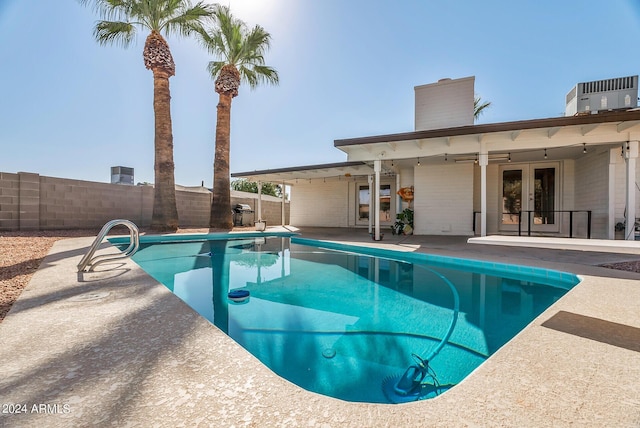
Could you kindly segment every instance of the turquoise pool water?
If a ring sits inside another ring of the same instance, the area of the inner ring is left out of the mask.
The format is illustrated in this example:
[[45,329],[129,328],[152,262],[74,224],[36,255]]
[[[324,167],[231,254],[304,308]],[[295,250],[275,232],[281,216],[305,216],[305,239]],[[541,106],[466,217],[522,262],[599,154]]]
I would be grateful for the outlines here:
[[[165,243],[143,243],[133,258],[144,270],[254,355],[277,374],[308,390],[349,401],[372,402],[401,402],[433,397],[458,383],[521,330],[533,319],[578,283],[578,278],[571,274],[526,267],[323,243],[294,237],[256,235],[234,239],[215,239],[196,237]],[[228,299],[228,292],[235,289],[249,290],[249,300],[237,303]],[[427,370],[420,366],[412,354],[429,359]]]

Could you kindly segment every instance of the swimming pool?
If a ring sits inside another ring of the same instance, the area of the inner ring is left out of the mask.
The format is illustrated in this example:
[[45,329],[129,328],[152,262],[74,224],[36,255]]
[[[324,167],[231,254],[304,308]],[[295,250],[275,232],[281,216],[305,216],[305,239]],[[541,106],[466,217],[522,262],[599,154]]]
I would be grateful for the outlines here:
[[[520,331],[533,319],[579,282],[576,275],[534,268],[335,244],[287,236],[252,235],[235,238],[209,235],[175,239],[171,242],[144,242],[133,258],[144,270],[254,355],[277,374],[308,390],[349,401],[385,403],[411,401],[434,397],[457,384]],[[229,290],[247,290],[251,296],[246,300],[236,303],[228,297]]]

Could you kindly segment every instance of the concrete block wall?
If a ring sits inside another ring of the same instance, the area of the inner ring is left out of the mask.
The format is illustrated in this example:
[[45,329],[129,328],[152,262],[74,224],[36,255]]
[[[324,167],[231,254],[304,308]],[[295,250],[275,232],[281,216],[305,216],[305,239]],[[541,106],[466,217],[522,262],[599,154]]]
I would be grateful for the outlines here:
[[[282,224],[282,199],[268,195],[261,195],[261,202],[262,220],[266,221],[267,226],[280,225]],[[257,220],[258,216],[257,212],[258,208],[258,195],[253,193],[243,192],[232,190],[231,193],[232,207],[238,204],[248,204],[254,212],[252,217],[253,221]],[[285,224],[290,224],[290,204],[287,200],[285,204]]]
[[[0,230],[99,229],[108,221],[118,218],[131,220],[140,227],[147,227],[151,224],[154,190],[152,186],[131,186],[42,176],[32,173],[8,173],[0,172]],[[176,196],[180,227],[208,228],[211,202],[211,192],[203,189],[177,189]],[[263,216],[269,225],[281,225],[281,199],[263,196],[262,206]],[[232,196],[232,205],[239,203],[247,203],[257,210],[257,195],[233,191]],[[289,203],[286,203],[286,220],[288,225],[289,211]]]
[[40,229],[79,229],[100,227],[105,223],[113,219],[120,218],[129,219],[141,227],[145,227],[150,224],[153,200],[153,188],[149,186],[129,186],[41,176],[40,181]]
[[19,173],[19,207],[20,211],[19,216],[19,226],[21,230],[38,230],[40,227],[39,199],[40,201],[40,182],[38,174],[28,173]]
[[6,173],[0,172],[0,230],[18,230],[20,226],[19,219],[20,206],[19,205],[19,198],[20,180],[18,174]]
[[414,168],[414,224],[415,234],[424,235],[472,235],[473,188],[473,164],[458,164],[456,165],[427,165]]
[[[180,227],[207,227],[209,222],[211,203],[211,193],[205,189],[202,191],[176,190],[176,202]],[[151,199],[151,204],[153,204],[153,193]]]
[[[281,202],[275,201],[269,201],[269,203],[265,203],[268,201],[262,201],[262,219],[267,222],[267,225],[280,225],[282,222],[282,209]],[[291,204],[287,203],[285,205],[285,223],[289,223],[290,212],[289,208]],[[252,208],[257,212],[257,201],[254,198]],[[257,219],[257,213],[256,215],[256,221]]]

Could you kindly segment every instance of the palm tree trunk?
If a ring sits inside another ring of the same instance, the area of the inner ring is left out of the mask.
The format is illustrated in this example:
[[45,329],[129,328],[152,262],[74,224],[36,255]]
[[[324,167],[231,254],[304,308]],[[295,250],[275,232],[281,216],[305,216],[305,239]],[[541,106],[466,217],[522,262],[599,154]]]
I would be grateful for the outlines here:
[[155,180],[154,199],[151,229],[155,231],[176,231],[178,227],[178,217],[176,203],[174,169],[172,124],[171,120],[170,103],[169,74],[165,71],[158,69],[154,69],[154,103],[155,125],[155,160],[154,164],[155,174]]
[[231,230],[233,227],[231,207],[229,158],[230,150],[230,114],[232,98],[231,94],[225,93],[220,93],[217,108],[217,114],[215,147],[213,189],[213,195],[210,218],[210,227],[216,229]]

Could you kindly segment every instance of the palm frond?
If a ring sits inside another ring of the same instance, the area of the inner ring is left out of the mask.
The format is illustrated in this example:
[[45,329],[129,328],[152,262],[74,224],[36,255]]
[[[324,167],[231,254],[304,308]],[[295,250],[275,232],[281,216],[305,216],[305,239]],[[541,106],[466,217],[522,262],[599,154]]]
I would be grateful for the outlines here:
[[165,26],[168,33],[175,33],[187,36],[201,28],[203,19],[209,17],[213,12],[213,6],[200,2],[192,7],[181,10],[180,13],[167,20]]
[[94,35],[99,44],[103,45],[116,44],[125,48],[129,46],[135,38],[136,33],[135,30],[135,26],[127,22],[99,21],[94,30]]
[[269,33],[264,30],[261,26],[256,25],[250,32],[248,32],[245,39],[244,48],[247,54],[254,54],[258,56],[262,56],[270,47],[271,37]]
[[274,68],[265,65],[264,53],[270,48],[271,35],[259,25],[250,28],[241,20],[234,17],[228,6],[214,5],[211,17],[211,25],[198,31],[199,41],[208,52],[217,59],[210,62],[207,69],[213,79],[216,80],[223,67],[228,64],[235,66],[240,74],[241,81],[247,83],[252,89],[263,83],[275,85],[280,81],[277,72]]
[[[177,34],[185,36],[190,34],[201,26],[202,21],[213,13],[214,7],[202,1],[192,6],[190,0],[77,0],[83,5],[91,4],[98,14],[103,22],[121,22],[165,34]],[[96,34],[100,33],[102,37],[98,40],[101,44],[116,39],[120,36],[107,36],[103,30],[99,31],[96,27]]]
[[277,72],[274,68],[266,66],[259,66],[257,65],[253,68],[257,75],[259,83],[265,83],[271,85],[278,85],[279,81],[279,76]]
[[491,102],[482,102],[481,97],[477,96],[475,97],[474,98],[474,120],[477,120],[487,107],[488,108],[491,104]]
[[135,1],[127,0],[79,0],[81,4],[85,5],[89,3],[93,4],[93,8],[103,21],[128,21],[127,16],[130,15],[131,8],[135,5]]
[[208,63],[207,69],[213,79],[215,79],[218,75],[225,64],[226,66],[226,62],[222,61],[212,61]]

